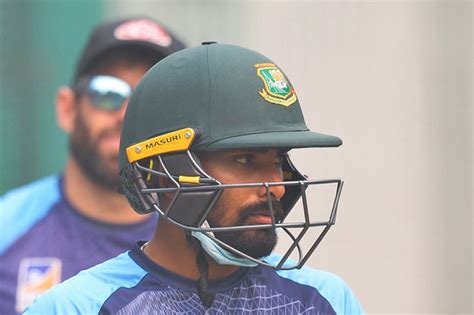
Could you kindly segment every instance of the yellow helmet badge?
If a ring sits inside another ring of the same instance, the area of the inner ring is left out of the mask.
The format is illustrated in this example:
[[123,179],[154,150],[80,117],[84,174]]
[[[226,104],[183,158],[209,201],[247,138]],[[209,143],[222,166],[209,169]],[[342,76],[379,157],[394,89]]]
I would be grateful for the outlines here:
[[263,97],[267,101],[276,104],[285,106],[289,106],[293,104],[297,99],[295,92],[293,88],[289,83],[281,70],[277,68],[275,64],[265,63],[263,64],[256,64],[257,74],[262,80],[264,84],[264,88],[259,91],[259,95]]

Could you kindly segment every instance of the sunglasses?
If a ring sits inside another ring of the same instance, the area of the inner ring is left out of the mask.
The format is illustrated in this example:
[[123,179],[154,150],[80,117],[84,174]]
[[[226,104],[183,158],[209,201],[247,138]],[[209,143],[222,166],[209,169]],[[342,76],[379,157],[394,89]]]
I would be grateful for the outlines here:
[[104,75],[97,75],[90,78],[86,78],[78,83],[76,90],[80,93],[85,91],[87,94],[93,106],[99,109],[110,111],[114,111],[121,108],[127,98],[129,98],[133,90],[131,86],[126,82],[116,77]]

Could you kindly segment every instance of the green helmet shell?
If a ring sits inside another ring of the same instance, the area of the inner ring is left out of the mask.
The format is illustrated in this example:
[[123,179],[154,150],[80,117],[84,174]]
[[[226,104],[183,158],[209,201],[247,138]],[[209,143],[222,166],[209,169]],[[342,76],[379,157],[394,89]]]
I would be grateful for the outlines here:
[[289,80],[284,74],[271,60],[256,52],[236,46],[213,43],[207,43],[200,46],[180,51],[169,56],[151,68],[138,85],[129,102],[122,129],[120,151],[120,166],[121,170],[129,163],[125,151],[127,147],[152,137],[185,128],[192,128],[200,134],[189,149],[195,151],[209,151],[225,149],[250,148],[274,148],[335,147],[343,144],[339,138],[310,131],[306,125],[297,96]]

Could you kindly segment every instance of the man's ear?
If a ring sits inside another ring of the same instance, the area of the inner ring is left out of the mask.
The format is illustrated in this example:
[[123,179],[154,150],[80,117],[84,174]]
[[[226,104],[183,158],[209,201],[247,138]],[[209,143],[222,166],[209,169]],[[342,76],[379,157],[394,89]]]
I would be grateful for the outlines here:
[[76,103],[76,96],[74,92],[70,87],[66,86],[59,87],[56,97],[56,117],[58,125],[67,133],[71,133],[75,128],[75,124],[76,118],[78,114],[78,107]]
[[[159,176],[156,181],[159,188],[167,188],[176,187],[171,183],[170,179],[163,176]],[[161,199],[162,201],[164,196],[167,200],[166,205],[173,198],[176,193],[177,192],[164,192],[166,193],[161,193]],[[155,163],[158,165],[157,171],[164,173],[164,170],[159,163]],[[164,200],[162,203],[163,204]]]

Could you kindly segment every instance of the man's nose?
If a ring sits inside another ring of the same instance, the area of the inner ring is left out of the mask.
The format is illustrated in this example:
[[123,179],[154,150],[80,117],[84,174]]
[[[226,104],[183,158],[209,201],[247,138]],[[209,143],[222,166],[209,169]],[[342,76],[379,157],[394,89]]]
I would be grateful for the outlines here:
[[126,99],[122,105],[116,112],[116,114],[118,118],[122,122],[124,118],[126,111],[126,110],[128,106],[129,99]]
[[[272,168],[266,171],[266,175],[263,181],[269,183],[268,187],[268,191],[278,200],[282,198],[285,193],[285,186],[281,185],[271,185],[271,183],[277,182],[281,182],[283,181],[283,177],[282,173],[281,168],[277,167],[272,167]],[[264,187],[259,187],[258,192],[260,197],[267,198],[267,187],[263,186]]]

